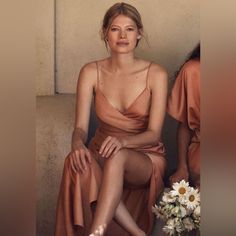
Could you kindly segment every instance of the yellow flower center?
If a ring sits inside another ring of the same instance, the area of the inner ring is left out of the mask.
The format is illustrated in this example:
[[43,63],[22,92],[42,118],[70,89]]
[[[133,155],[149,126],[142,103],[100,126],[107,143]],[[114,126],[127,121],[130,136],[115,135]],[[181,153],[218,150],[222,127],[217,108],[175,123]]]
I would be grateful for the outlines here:
[[195,196],[194,195],[190,195],[189,197],[189,201],[192,202],[195,200]]
[[185,194],[186,193],[186,189],[184,187],[180,187],[179,190],[180,195],[181,194]]

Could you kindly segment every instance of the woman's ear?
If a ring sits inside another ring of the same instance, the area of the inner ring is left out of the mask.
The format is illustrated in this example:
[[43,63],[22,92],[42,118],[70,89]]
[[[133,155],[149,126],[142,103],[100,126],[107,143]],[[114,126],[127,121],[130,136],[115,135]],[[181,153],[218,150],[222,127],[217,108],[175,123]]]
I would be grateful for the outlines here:
[[143,31],[144,30],[140,29],[139,28],[138,33],[137,39],[140,40],[141,39],[143,34]]

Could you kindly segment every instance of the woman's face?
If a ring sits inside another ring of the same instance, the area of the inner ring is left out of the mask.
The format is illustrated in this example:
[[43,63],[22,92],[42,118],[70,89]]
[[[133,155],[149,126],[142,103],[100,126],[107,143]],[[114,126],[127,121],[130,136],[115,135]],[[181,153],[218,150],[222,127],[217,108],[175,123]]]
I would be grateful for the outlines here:
[[108,30],[107,37],[107,41],[110,48],[112,52],[121,53],[127,53],[131,52],[135,49],[137,42],[138,38],[139,40],[141,36],[139,33],[136,23],[130,18],[124,15],[118,15],[112,22]]

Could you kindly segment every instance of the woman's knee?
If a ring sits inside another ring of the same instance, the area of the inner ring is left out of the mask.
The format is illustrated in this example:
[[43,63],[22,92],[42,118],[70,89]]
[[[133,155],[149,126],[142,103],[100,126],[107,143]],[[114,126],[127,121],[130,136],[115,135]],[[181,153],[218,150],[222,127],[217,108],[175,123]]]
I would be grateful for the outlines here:
[[104,166],[107,167],[115,168],[124,167],[125,164],[129,154],[129,151],[128,150],[124,148],[125,149],[120,149],[116,154],[106,159],[105,160]]

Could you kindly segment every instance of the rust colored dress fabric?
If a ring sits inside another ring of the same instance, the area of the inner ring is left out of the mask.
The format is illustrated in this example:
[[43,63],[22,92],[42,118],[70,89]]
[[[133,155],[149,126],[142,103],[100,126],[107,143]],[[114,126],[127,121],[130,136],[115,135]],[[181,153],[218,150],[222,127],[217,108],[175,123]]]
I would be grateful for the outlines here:
[[199,187],[200,185],[200,60],[190,60],[183,66],[178,76],[177,77],[171,93],[170,97],[168,101],[168,105],[167,112],[173,117],[180,122],[187,123],[189,128],[193,131],[193,136],[192,136],[190,145],[188,149],[188,158],[187,158],[190,176],[190,181],[192,181],[193,185]]
[[[130,107],[123,112],[120,112],[111,105],[99,87],[99,68],[97,63],[98,79],[95,97],[95,109],[99,122],[99,126],[89,145],[89,149],[93,157],[92,162],[88,170],[82,174],[73,172],[68,157],[65,161],[57,207],[55,236],[87,236],[92,222],[95,204],[98,197],[102,176],[102,170],[99,164],[101,157],[98,152],[103,140],[109,135],[118,137],[137,134],[145,131],[148,124],[150,105],[151,94],[148,85],[148,68],[147,75],[147,83],[146,87],[143,91],[135,100]],[[148,234],[151,232],[154,218],[151,208],[155,203],[159,194],[163,191],[164,186],[163,181],[164,173],[166,166],[165,151],[162,143],[158,142],[156,145],[133,149],[149,156],[153,164],[153,169],[150,181],[146,186],[124,186],[122,199],[130,213],[140,227]],[[105,236],[128,236],[129,234],[125,231],[113,220],[109,225]]]

